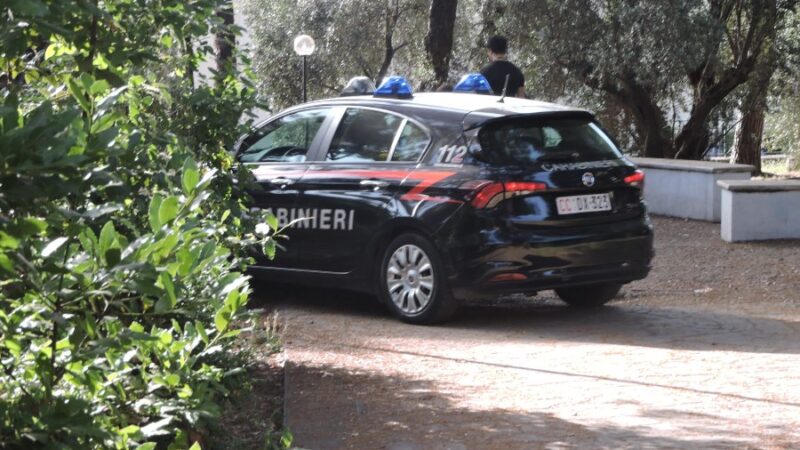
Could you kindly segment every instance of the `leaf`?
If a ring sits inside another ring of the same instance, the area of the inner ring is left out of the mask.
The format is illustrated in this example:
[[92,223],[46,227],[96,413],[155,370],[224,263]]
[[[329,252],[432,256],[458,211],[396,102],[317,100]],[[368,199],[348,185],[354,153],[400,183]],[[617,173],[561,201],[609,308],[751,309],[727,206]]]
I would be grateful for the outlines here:
[[190,446],[189,450],[202,450],[201,446],[200,445],[196,440],[191,447]]
[[18,237],[24,238],[44,232],[48,228],[47,222],[41,219],[33,217],[27,217],[20,222],[13,226],[11,228]]
[[129,425],[119,430],[118,431],[119,434],[133,434],[139,431],[140,429],[141,428],[135,425]]
[[117,234],[112,221],[108,221],[103,227],[100,234],[98,244],[98,249],[101,254],[105,255],[106,251],[112,247],[117,239]]
[[173,43],[173,38],[169,34],[165,34],[161,36],[160,41],[163,46],[167,48],[171,48]]
[[169,386],[177,386],[180,382],[180,377],[178,374],[172,373],[165,377],[165,380]]
[[89,101],[86,97],[80,85],[72,78],[67,78],[67,84],[68,88],[73,97],[76,99],[80,106],[87,114],[91,114],[91,105]]
[[0,230],[0,248],[16,249],[19,245],[19,241],[14,237]]
[[149,207],[149,221],[151,229],[154,233],[160,229],[162,222],[160,221],[159,214],[160,207],[164,198],[159,194],[155,194],[152,198]]
[[178,397],[184,399],[191,398],[192,394],[193,396],[193,392],[192,387],[185,383],[178,393]]
[[112,267],[116,265],[120,262],[121,258],[121,249],[117,247],[113,247],[108,249],[104,254],[106,262],[108,267]]
[[162,201],[159,209],[158,216],[160,224],[166,224],[176,217],[178,212],[178,198],[175,196],[169,196]]
[[170,302],[170,309],[174,308],[177,302],[175,287],[170,274],[166,272],[162,272],[159,278],[169,298]]
[[278,230],[279,224],[279,222],[277,218],[273,213],[268,211],[265,216],[265,219],[267,223],[272,230]]
[[19,358],[21,353],[21,346],[18,341],[11,339],[7,339],[3,341],[4,345],[15,358]]
[[60,237],[55,239],[46,245],[42,251],[42,256],[46,258],[59,249],[68,239],[67,237]]
[[13,263],[9,257],[5,254],[4,253],[0,253],[0,269],[4,269],[3,270],[8,273],[13,273],[14,271],[14,267]]
[[110,89],[110,85],[106,80],[100,79],[101,80],[94,81],[90,87],[89,91],[92,95],[96,95],[104,92]]
[[281,437],[280,442],[281,448],[289,449],[291,446],[293,442],[294,438],[292,433],[287,429],[285,429]]
[[207,345],[209,343],[209,339],[205,329],[205,325],[201,322],[196,320],[195,323],[195,328],[202,341]]
[[218,332],[223,332],[227,327],[230,321],[230,312],[225,308],[221,308],[215,316],[215,325]]
[[83,248],[87,253],[94,254],[95,249],[97,245],[97,238],[95,234],[91,228],[86,227],[82,231],[78,236],[78,238]]
[[156,446],[156,443],[152,442],[146,442],[136,447],[136,450],[155,450]]
[[182,184],[184,192],[188,195],[192,193],[198,185],[200,177],[199,176],[199,172],[196,164],[193,158],[190,157],[185,160],[183,168]]
[[45,57],[44,55],[45,60],[47,60],[55,56],[58,46],[57,44],[52,43],[47,46],[47,47],[45,51]]
[[276,251],[276,242],[273,238],[269,238],[265,243],[264,241],[263,250],[264,254],[271,260],[275,259]]

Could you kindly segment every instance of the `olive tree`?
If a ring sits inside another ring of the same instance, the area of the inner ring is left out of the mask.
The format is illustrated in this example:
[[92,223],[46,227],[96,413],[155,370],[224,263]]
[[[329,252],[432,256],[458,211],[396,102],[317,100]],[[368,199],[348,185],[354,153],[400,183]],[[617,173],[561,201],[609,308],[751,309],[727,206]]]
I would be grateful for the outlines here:
[[367,76],[377,84],[398,64],[398,59],[406,59],[404,70],[410,66],[422,43],[417,38],[425,27],[421,24],[427,13],[427,2],[419,0],[340,1],[332,0],[313,1],[307,0],[242,0],[240,11],[245,16],[249,31],[255,44],[252,55],[254,72],[258,75],[260,89],[268,97],[271,108],[281,108],[299,102],[301,98],[300,59],[292,51],[292,41],[297,34],[308,34],[314,38],[317,46],[314,54],[308,58],[308,72],[309,98],[316,98],[337,95],[349,79],[355,76]]

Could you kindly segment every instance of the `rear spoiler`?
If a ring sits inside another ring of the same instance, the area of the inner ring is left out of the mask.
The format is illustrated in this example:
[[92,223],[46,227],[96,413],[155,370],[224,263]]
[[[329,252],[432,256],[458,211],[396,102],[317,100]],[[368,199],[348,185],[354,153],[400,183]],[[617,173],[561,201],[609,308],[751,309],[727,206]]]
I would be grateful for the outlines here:
[[525,118],[540,119],[559,119],[564,118],[595,120],[595,115],[589,111],[583,110],[567,110],[543,111],[527,113],[503,114],[496,110],[477,110],[466,114],[462,122],[462,127],[464,132],[485,126],[486,125],[492,123]]

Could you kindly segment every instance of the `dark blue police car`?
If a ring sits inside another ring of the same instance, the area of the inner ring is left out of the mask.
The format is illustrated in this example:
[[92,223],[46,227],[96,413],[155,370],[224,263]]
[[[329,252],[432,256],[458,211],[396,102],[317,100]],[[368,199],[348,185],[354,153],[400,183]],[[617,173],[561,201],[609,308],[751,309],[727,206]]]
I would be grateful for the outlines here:
[[469,93],[412,93],[404,80],[395,76],[371,95],[351,96],[311,102],[288,109],[267,120],[237,144],[237,160],[250,168],[262,188],[251,193],[257,207],[271,210],[282,225],[291,225],[274,262],[260,257],[252,268],[255,275],[285,281],[353,289],[377,294],[398,318],[413,323],[431,323],[448,319],[462,299],[553,289],[570,306],[600,306],[615,297],[623,284],[646,277],[651,267],[653,232],[641,194],[644,176],[620,151],[590,112],[542,102]]

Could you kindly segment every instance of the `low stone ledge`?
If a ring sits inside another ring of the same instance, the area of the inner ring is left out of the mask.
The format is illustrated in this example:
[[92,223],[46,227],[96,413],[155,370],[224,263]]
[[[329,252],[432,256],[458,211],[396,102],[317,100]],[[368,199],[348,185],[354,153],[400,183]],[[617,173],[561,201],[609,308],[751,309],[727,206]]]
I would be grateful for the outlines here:
[[721,188],[716,184],[718,180],[749,180],[754,167],[747,165],[735,165],[714,162],[647,158],[630,158],[638,167],[645,172],[644,197],[650,212],[673,217],[686,218],[716,222],[720,222],[720,206]]
[[800,239],[800,180],[720,180],[716,183],[722,189],[721,204],[721,236],[723,240],[730,242],[781,239]]
[[723,189],[734,192],[773,192],[800,191],[800,180],[720,180],[716,183]]
[[660,158],[655,158],[633,157],[631,160],[641,168],[650,168],[666,170],[712,173],[752,173],[755,169],[753,165],[735,164],[731,164],[722,162],[687,160],[683,160]]

